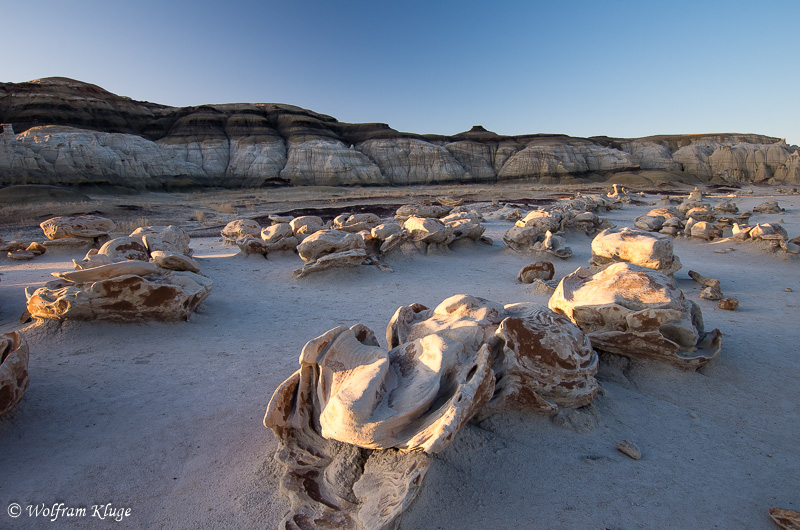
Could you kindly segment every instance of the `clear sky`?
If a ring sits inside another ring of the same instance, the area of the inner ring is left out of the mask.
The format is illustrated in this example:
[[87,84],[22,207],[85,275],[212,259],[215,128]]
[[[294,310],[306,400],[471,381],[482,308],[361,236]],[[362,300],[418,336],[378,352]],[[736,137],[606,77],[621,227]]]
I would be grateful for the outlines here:
[[297,105],[350,122],[383,122],[402,132],[454,134],[478,124],[503,135],[548,132],[584,136],[600,135],[631,137],[661,134],[720,132],[757,133],[786,138],[790,144],[800,144],[800,32],[797,28],[800,1],[701,1],[598,0],[586,1],[346,1],[298,0],[264,1],[38,0],[31,2],[0,0],[1,39],[6,49],[0,61],[0,81],[21,82],[41,77],[65,76],[96,84],[114,93],[173,106],[234,102],[277,102]]

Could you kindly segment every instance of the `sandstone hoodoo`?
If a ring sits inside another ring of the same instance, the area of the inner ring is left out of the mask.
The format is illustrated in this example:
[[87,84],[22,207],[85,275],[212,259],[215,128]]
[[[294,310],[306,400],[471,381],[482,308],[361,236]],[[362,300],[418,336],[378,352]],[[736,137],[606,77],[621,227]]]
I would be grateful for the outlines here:
[[[137,188],[174,189],[191,186],[258,187],[266,185],[402,185],[519,180],[541,183],[605,181],[620,173],[642,185],[676,182],[735,184],[765,182],[776,184],[800,182],[800,152],[780,139],[752,134],[669,135],[629,139],[601,137],[577,138],[557,134],[499,135],[477,126],[470,131],[449,136],[398,132],[385,124],[348,124],[323,114],[290,105],[270,103],[219,104],[177,108],[119,97],[97,86],[70,79],[53,77],[20,83],[0,83],[0,184],[54,184],[63,185],[108,184]],[[614,198],[627,200],[622,192]]]

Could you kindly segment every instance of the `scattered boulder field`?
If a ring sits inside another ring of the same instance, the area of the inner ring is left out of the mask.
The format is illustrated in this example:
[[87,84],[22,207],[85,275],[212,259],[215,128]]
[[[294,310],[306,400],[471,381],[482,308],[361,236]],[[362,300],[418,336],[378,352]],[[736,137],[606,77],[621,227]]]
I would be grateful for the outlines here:
[[[718,302],[711,310],[739,311],[739,299],[724,296],[721,281],[689,269],[688,280],[676,277],[684,267],[675,249],[678,238],[718,257],[742,244],[797,265],[800,243],[774,216],[786,213],[776,200],[766,201],[743,213],[736,196],[712,197],[697,188],[687,196],[654,198],[617,185],[608,193],[571,196],[533,209],[513,202],[467,202],[447,196],[400,206],[391,217],[345,211],[328,220],[316,215],[269,215],[266,222],[240,216],[223,226],[215,243],[232,251],[222,258],[235,265],[290,259],[301,265],[287,280],[301,288],[320,285],[326,274],[354,274],[363,265],[390,275],[408,259],[434,259],[469,247],[477,254],[499,246],[506,255],[530,260],[509,282],[519,283],[519,300],[501,303],[467,292],[474,282],[430,308],[410,298],[385,324],[385,343],[365,323],[336,323],[318,337],[307,337],[299,356],[299,367],[274,389],[263,422],[276,436],[281,490],[289,507],[281,521],[272,521],[282,528],[393,528],[424,489],[425,478],[435,461],[470,424],[479,424],[510,411],[530,413],[566,421],[592,410],[594,400],[605,392],[598,372],[604,364],[653,363],[693,373],[724,355],[723,330],[706,328],[699,300]],[[122,325],[147,321],[185,323],[212,293],[213,280],[203,272],[208,258],[195,257],[190,235],[180,225],[144,226],[120,233],[116,221],[97,215],[54,217],[41,222],[43,240],[0,242],[1,248],[18,268],[56,252],[72,258],[72,270],[52,272],[56,279],[25,289],[26,310],[19,321],[32,327],[0,335],[0,416],[12,414],[29,386],[27,331],[45,321],[109,321]],[[234,126],[261,127],[266,142],[283,143],[283,134],[269,128],[272,120],[295,132],[283,164],[299,160],[299,144],[331,152],[334,135],[325,140],[301,134],[311,117],[339,134],[361,135],[358,147],[340,145],[354,160],[385,149],[380,142],[392,142],[427,160],[423,140],[388,136],[379,141],[368,137],[369,131],[286,106],[272,108],[274,115],[260,116],[248,105],[186,110],[126,101],[125,117],[108,136],[163,135],[216,115],[224,131],[236,131]],[[470,170],[488,177],[494,165],[481,166],[475,151],[441,142],[436,160],[445,166],[471,160]],[[629,142],[630,153],[609,154],[623,169],[634,155],[666,167],[669,148]],[[610,445],[637,462],[646,456],[634,440],[624,439]],[[654,207],[620,227],[611,218],[632,205]],[[363,174],[376,178],[399,174],[397,168],[364,165]],[[112,99],[98,88],[59,80],[60,91],[85,90]],[[581,143],[568,144],[599,164],[611,163]],[[591,246],[588,263],[578,263],[569,244],[585,246]],[[457,142],[486,146],[487,133],[475,131]],[[519,167],[518,152],[507,148],[505,166]],[[498,241],[486,236],[488,223],[500,228]],[[185,145],[173,139],[158,148],[178,150]],[[791,518],[792,511],[770,512],[775,521]],[[573,273],[559,274],[570,261],[576,261]],[[359,320],[358,309],[350,309],[347,319]],[[78,114],[66,112],[58,119],[75,120]],[[697,296],[683,291],[700,285]],[[0,92],[0,111],[8,112]]]

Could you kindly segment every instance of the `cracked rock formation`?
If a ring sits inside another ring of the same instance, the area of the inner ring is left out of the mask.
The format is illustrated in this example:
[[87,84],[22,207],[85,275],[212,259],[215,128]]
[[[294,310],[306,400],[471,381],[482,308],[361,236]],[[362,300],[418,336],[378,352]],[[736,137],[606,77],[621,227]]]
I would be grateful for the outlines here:
[[28,363],[29,357],[29,348],[21,334],[17,332],[12,332],[0,335],[0,418],[11,412],[23,397],[29,385]]
[[800,183],[800,156],[796,148],[777,138],[751,134],[670,135],[628,139],[602,137],[578,138],[555,134],[499,135],[480,126],[451,136],[399,132],[382,123],[353,124],[338,122],[335,118],[290,105],[271,103],[243,103],[172,107],[120,97],[94,85],[60,76],[19,83],[0,83],[0,185],[25,184],[75,185],[105,184],[168,190],[202,186],[257,187],[268,185],[401,185],[461,182],[496,182],[511,179],[540,183],[606,181],[621,171],[651,185],[667,181],[699,183]]
[[379,345],[372,331],[360,324],[348,328],[339,326],[308,342],[300,355],[300,368],[274,392],[263,421],[281,441],[276,457],[287,467],[281,487],[291,500],[292,509],[280,526],[287,528],[390,528],[419,491],[433,453],[442,451],[470,418],[516,407],[553,414],[561,407],[579,407],[590,403],[597,391],[597,356],[585,335],[565,317],[533,304],[500,305],[477,297],[456,294],[431,310],[417,303],[399,308],[386,328],[388,351]]
[[719,330],[705,332],[700,307],[686,298],[671,278],[652,269],[621,262],[613,264],[595,274],[581,268],[562,279],[548,304],[551,309],[568,317],[586,333],[595,349],[637,359],[650,359],[668,362],[683,368],[695,369],[708,363],[720,353],[723,339]]

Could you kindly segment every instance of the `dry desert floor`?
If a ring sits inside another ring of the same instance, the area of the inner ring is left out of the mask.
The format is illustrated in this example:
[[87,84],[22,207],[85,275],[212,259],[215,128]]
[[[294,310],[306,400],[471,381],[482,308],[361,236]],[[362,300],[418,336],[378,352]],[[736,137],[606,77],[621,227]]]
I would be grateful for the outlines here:
[[[282,469],[272,460],[278,441],[261,421],[273,390],[296,369],[303,344],[335,326],[364,323],[382,340],[388,320],[399,306],[417,302],[432,307],[453,294],[471,294],[505,304],[526,301],[547,304],[547,297],[516,281],[521,267],[542,257],[519,255],[504,247],[501,237],[512,222],[485,221],[493,245],[461,244],[448,253],[432,255],[394,253],[387,258],[393,274],[371,266],[325,271],[295,280],[291,273],[303,264],[297,255],[239,257],[237,247],[223,245],[218,231],[229,219],[278,213],[323,211],[326,215],[371,209],[387,216],[399,205],[432,195],[464,196],[468,201],[500,200],[529,206],[571,195],[576,189],[519,187],[282,190],[185,194],[93,195],[91,202],[4,205],[0,212],[0,235],[5,239],[43,239],[37,222],[56,214],[100,212],[128,227],[146,224],[180,224],[190,232],[196,259],[214,283],[212,294],[186,323],[17,322],[25,306],[24,287],[41,285],[83,255],[49,253],[27,263],[0,258],[0,333],[20,329],[30,345],[30,388],[16,409],[0,422],[0,528],[95,528],[110,524],[91,513],[93,505],[130,510],[116,526],[136,528],[274,528],[287,512],[288,502],[278,488]],[[616,528],[776,528],[767,515],[770,507],[800,510],[800,259],[748,242],[694,240],[681,237],[673,241],[684,268],[675,274],[678,286],[701,307],[707,329],[719,328],[725,336],[721,356],[696,372],[617,357],[603,357],[598,378],[603,390],[589,407],[553,418],[527,413],[504,413],[465,427],[445,451],[437,455],[419,497],[401,519],[399,528]],[[754,215],[754,222],[783,222],[791,238],[800,235],[800,197],[762,186],[738,190],[708,190],[711,203],[730,195],[742,211],[775,199],[786,212]],[[701,287],[687,276],[690,269],[721,280],[723,292],[740,300],[738,311],[725,311],[697,297]],[[688,189],[646,190],[637,203],[599,214],[620,226],[629,226],[665,193],[687,195]],[[575,254],[567,260],[554,259],[557,279],[588,263],[591,236],[569,232],[567,239]],[[86,517],[36,518],[27,507],[59,505],[90,508]],[[634,440],[644,455],[636,462],[614,448],[621,439]],[[24,510],[17,519],[6,514],[12,502]]]

